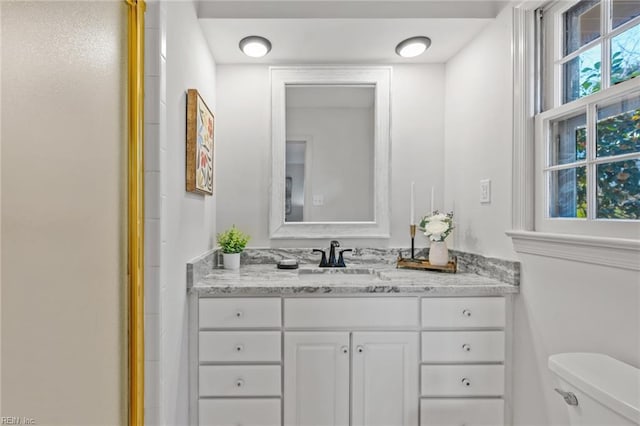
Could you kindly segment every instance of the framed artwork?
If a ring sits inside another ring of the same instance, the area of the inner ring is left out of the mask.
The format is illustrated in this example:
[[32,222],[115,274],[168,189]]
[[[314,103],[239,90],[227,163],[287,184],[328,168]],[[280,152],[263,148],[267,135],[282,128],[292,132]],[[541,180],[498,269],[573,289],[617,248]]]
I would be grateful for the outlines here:
[[213,162],[214,140],[214,116],[196,89],[188,89],[187,94],[186,156],[186,191],[212,195],[213,193]]

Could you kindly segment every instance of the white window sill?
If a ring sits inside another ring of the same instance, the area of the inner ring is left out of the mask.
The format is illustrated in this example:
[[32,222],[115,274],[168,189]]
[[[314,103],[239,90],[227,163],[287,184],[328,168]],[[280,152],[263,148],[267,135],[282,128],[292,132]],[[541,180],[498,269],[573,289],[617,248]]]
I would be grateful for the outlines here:
[[505,232],[511,238],[516,252],[536,255],[559,259],[571,260],[591,264],[595,264],[618,268],[640,271],[640,240],[576,235],[513,230]]

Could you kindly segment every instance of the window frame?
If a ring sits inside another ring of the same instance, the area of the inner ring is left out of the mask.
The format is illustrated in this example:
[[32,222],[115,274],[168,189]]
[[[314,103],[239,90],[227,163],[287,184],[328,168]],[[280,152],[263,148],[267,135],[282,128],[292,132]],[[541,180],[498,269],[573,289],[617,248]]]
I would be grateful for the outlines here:
[[[640,157],[640,153],[624,154],[606,157],[596,157],[596,138],[594,132],[597,120],[597,105],[606,105],[629,96],[640,96],[640,79],[632,79],[612,87],[607,91],[601,91],[536,115],[535,120],[535,174],[536,178],[535,203],[535,216],[536,230],[547,232],[559,232],[627,238],[632,237],[635,231],[636,239],[640,228],[640,221],[628,219],[605,219],[596,217],[596,174],[595,169],[598,164],[608,163]],[[569,169],[577,165],[587,167],[587,218],[550,217],[549,171]],[[560,165],[549,166],[551,136],[550,123],[580,114],[587,113],[587,159]]]
[[[534,172],[535,180],[534,201],[534,231],[623,238],[637,238],[640,234],[640,221],[629,219],[605,219],[596,217],[597,183],[596,168],[598,164],[609,163],[639,157],[639,153],[626,154],[601,158],[596,157],[596,141],[597,105],[606,105],[629,96],[640,95],[640,78],[633,78],[612,86],[610,80],[611,69],[610,47],[612,38],[635,26],[640,24],[640,17],[634,18],[612,30],[611,17],[612,0],[601,0],[600,5],[601,11],[600,36],[563,57],[564,29],[564,13],[580,1],[574,0],[570,2],[557,2],[543,9],[545,18],[539,28],[536,47],[540,53],[537,58],[541,63],[536,67],[541,71],[535,79],[540,103],[534,119]],[[569,169],[578,166],[586,166],[587,174],[587,218],[550,217],[551,192],[550,183],[550,171]],[[585,113],[587,117],[587,158],[573,163],[551,166],[549,160],[551,139],[550,124],[554,121],[581,114]],[[562,66],[597,45],[601,45],[601,89],[597,92],[566,103],[562,103],[564,78]]]
[[[597,38],[589,42],[563,57],[563,14],[581,1],[579,0],[557,2],[543,10],[544,15],[552,17],[543,23],[544,36],[536,42],[545,44],[549,46],[539,46],[545,53],[542,67],[544,71],[543,82],[541,86],[543,103],[542,110],[546,111],[564,105],[562,101],[563,87],[563,65],[600,44],[601,50],[601,88],[599,92],[603,92],[612,87],[611,82],[611,40],[631,28],[640,24],[640,16],[634,18],[613,29],[611,20],[612,0],[600,0],[601,15],[600,34]],[[581,99],[577,99],[568,103],[575,102]]]
[[504,233],[512,239],[514,250],[520,254],[546,257],[555,260],[565,260],[592,265],[598,265],[640,272],[640,230],[623,238],[591,236],[588,231],[582,234],[570,234],[564,231],[552,233],[540,231],[534,217],[537,209],[535,202],[535,190],[538,185],[535,173],[535,152],[534,117],[542,105],[541,92],[541,79],[544,74],[542,67],[542,53],[538,47],[539,41],[543,36],[540,10],[550,3],[546,0],[528,0],[512,6],[512,55],[513,87],[512,138],[512,228]]

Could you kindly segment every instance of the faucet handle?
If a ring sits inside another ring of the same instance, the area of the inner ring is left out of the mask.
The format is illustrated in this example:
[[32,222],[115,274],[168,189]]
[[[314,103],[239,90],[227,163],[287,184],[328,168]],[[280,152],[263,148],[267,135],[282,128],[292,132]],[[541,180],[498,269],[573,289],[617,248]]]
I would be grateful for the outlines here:
[[325,251],[320,249],[313,249],[312,252],[313,253],[317,252],[322,254],[322,256],[321,261],[319,266],[322,267],[326,267],[328,264]]
[[339,251],[339,258],[336,266],[339,267],[346,267],[346,265],[344,261],[343,253],[347,252],[351,252],[354,250],[352,249],[345,249]]

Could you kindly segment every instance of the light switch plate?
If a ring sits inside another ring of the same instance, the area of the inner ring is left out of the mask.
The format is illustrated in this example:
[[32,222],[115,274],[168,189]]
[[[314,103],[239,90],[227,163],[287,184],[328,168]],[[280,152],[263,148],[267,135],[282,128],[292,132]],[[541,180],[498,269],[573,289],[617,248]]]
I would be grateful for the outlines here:
[[482,179],[484,180],[480,180],[480,203],[490,203],[491,201],[491,180],[489,179]]
[[313,195],[313,206],[323,206],[324,202],[324,199],[323,195]]

